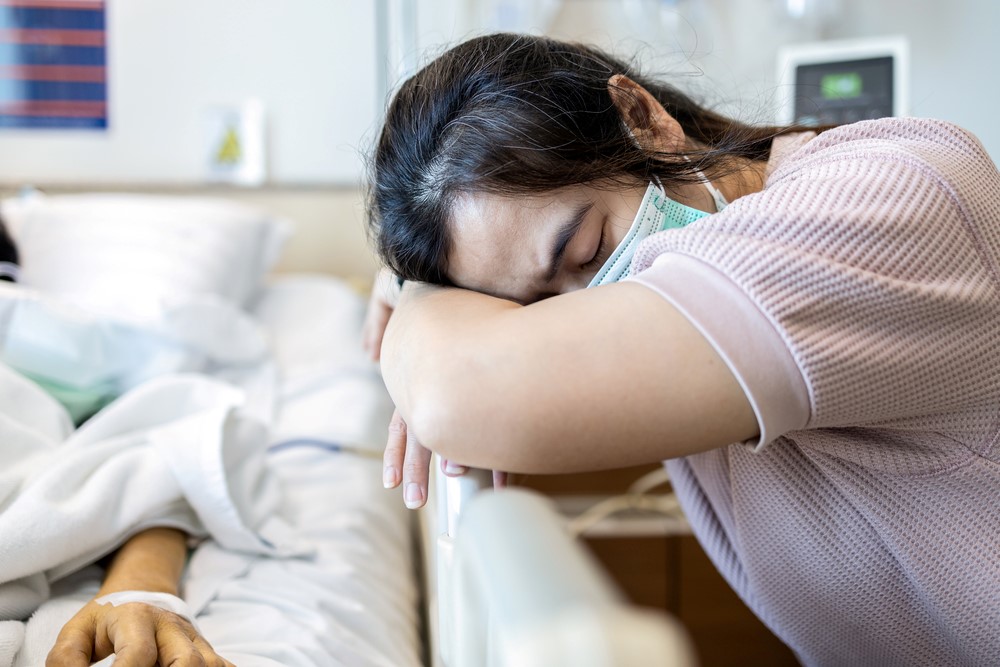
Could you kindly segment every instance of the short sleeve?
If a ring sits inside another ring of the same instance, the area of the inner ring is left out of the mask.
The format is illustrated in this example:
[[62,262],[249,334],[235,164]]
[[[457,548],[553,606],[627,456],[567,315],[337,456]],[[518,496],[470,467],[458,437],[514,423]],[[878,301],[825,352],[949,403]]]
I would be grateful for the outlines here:
[[687,316],[728,364],[753,406],[760,428],[759,448],[793,430],[812,428],[918,424],[944,430],[972,414],[995,420],[997,391],[1000,386],[1000,305],[997,260],[1000,255],[1000,174],[975,138],[952,125],[936,121],[892,119],[851,125],[826,132],[785,158],[771,173],[763,191],[737,200],[725,210],[681,230],[667,230],[647,239],[634,257],[631,280],[655,290]]

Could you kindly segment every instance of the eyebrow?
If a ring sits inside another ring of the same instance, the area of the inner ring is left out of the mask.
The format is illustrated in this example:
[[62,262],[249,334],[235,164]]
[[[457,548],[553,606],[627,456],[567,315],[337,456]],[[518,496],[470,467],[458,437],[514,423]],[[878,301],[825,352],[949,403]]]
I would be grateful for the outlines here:
[[582,224],[586,216],[593,207],[593,202],[589,202],[580,205],[569,219],[561,225],[560,229],[553,242],[550,253],[550,261],[548,270],[545,276],[546,284],[551,282],[556,276],[561,268],[568,245]]

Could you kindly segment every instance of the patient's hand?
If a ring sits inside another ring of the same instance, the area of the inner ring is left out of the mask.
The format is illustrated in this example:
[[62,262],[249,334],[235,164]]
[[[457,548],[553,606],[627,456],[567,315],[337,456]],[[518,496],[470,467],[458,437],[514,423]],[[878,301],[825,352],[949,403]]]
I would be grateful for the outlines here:
[[388,322],[399,300],[400,287],[396,278],[388,269],[381,269],[378,274],[373,286],[362,331],[362,343],[364,349],[374,361],[379,361],[383,336]]
[[151,605],[136,602],[114,606],[91,601],[64,626],[46,661],[46,667],[88,667],[93,660],[99,660],[115,653],[115,667],[152,667],[157,664],[175,667],[201,666],[212,667],[234,667],[231,663],[220,657],[187,620],[178,615]]
[[[158,603],[169,608],[174,604],[184,606],[176,597],[187,553],[185,533],[171,528],[158,527],[148,529],[133,536],[116,552],[97,597],[82,608],[62,629],[46,661],[47,667],[85,667],[114,653],[116,667],[152,667],[156,664],[173,667],[204,666],[213,667],[233,666],[218,656],[187,619],[177,614],[153,605]],[[134,602],[130,593],[136,593],[154,603]],[[120,600],[118,606],[100,598],[109,595]]]

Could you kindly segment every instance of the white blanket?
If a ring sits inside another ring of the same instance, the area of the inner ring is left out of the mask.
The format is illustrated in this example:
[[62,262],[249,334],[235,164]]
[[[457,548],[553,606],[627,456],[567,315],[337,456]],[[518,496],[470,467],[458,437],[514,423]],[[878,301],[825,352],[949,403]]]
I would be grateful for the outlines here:
[[49,595],[49,584],[112,551],[132,535],[151,526],[174,526],[197,536],[209,535],[227,549],[279,556],[297,552],[287,541],[289,531],[272,514],[280,498],[276,480],[263,468],[267,433],[263,425],[239,412],[244,393],[229,385],[202,376],[186,375],[154,379],[127,394],[73,433],[61,407],[41,390],[6,367],[0,366],[0,509],[0,619],[27,618]]
[[418,611],[408,517],[398,497],[381,490],[379,461],[352,453],[336,453],[338,444],[379,446],[391,408],[377,375],[360,353],[358,335],[363,304],[343,286],[328,280],[302,279],[275,286],[257,312],[281,369],[282,381],[273,387],[272,365],[224,368],[214,376],[172,375],[145,382],[109,406],[74,433],[64,410],[36,385],[0,365],[0,667],[41,665],[60,628],[96,591],[103,573],[96,567],[84,567],[148,526],[175,526],[205,539],[193,554],[182,583],[182,596],[195,613],[206,637],[221,654],[240,666],[419,665]]

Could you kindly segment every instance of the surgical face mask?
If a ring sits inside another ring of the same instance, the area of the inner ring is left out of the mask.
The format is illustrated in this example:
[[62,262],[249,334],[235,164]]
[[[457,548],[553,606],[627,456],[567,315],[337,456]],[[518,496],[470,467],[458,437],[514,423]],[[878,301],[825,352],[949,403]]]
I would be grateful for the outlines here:
[[24,372],[23,375],[37,384],[53,398],[63,405],[74,424],[78,425],[107,405],[117,397],[118,391],[110,385],[75,387],[71,385],[64,385],[43,376]]
[[0,294],[0,361],[33,381],[64,406],[73,422],[79,424],[123,393],[148,378],[170,372],[188,371],[186,352],[174,343],[138,327],[91,315],[55,301],[42,299],[8,285]]
[[[710,213],[684,205],[669,198],[658,184],[650,183],[631,227],[625,237],[591,281],[588,288],[617,282],[628,276],[632,259],[640,243],[650,235],[664,230],[682,228],[711,214]],[[718,212],[724,209],[728,203],[720,192],[705,178],[702,183],[709,191],[713,198]]]

